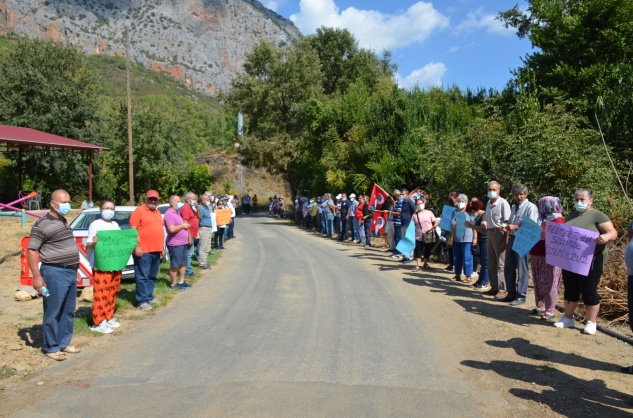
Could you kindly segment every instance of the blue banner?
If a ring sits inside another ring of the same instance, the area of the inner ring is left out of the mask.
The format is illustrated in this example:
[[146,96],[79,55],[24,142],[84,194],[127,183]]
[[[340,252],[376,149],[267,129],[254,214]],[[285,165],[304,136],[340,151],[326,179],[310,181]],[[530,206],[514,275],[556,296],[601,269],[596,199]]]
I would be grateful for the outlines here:
[[442,230],[450,231],[451,227],[450,223],[452,216],[453,212],[455,212],[456,208],[451,206],[445,205],[444,205],[441,216],[440,223],[439,225]]
[[518,229],[511,249],[516,252],[521,257],[525,256],[541,238],[542,229],[539,225],[526,216],[524,216]]
[[456,226],[455,237],[460,237],[458,238],[463,239],[465,235],[466,231],[465,223],[466,221],[466,213],[464,212],[455,212],[456,220]]
[[402,237],[395,249],[407,257],[415,248],[415,226],[414,222],[410,222],[408,226],[404,237]]

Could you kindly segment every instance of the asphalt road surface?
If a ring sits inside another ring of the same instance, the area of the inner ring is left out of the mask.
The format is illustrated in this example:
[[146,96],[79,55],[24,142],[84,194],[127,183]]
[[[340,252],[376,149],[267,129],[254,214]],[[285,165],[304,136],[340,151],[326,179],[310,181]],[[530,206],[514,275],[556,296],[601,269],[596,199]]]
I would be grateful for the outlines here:
[[[388,267],[396,264],[374,249],[365,250],[356,245],[333,242],[287,223],[262,216],[237,219],[236,239],[229,242],[221,263],[169,305],[141,321],[131,330],[123,330],[102,348],[87,349],[36,378],[44,382],[35,398],[8,414],[15,417],[52,416],[108,417],[112,416],[151,417],[257,416],[270,417],[343,416],[347,417],[426,416],[439,417],[482,416],[476,387],[446,363],[452,354],[447,338],[451,329],[436,329],[433,303],[414,303],[400,272]],[[377,259],[388,268],[376,267]]]

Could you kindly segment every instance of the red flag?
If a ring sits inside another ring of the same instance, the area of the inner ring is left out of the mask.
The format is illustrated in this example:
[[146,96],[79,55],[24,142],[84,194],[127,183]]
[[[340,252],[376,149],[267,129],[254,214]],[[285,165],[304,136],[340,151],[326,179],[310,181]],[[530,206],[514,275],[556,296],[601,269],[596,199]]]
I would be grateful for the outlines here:
[[376,209],[381,209],[386,200],[389,198],[389,194],[376,184],[374,184],[371,195],[369,204]]
[[388,217],[389,213],[380,212],[376,211],[373,216],[370,231],[370,233],[374,231],[374,230],[378,231],[379,235],[382,235],[387,222]]

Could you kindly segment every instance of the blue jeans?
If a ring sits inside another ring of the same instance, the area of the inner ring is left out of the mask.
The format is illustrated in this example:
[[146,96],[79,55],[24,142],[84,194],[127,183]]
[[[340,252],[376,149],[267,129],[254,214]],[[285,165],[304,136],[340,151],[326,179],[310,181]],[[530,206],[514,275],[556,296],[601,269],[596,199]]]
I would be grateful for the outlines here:
[[489,281],[488,263],[487,250],[487,243],[477,244],[480,251],[479,259],[481,266],[477,283],[481,285],[488,285]]
[[472,246],[472,242],[454,242],[453,248],[455,259],[455,275],[461,275],[463,269],[465,276],[470,277],[473,272],[473,263]]
[[364,223],[363,219],[359,220],[354,219],[354,223],[357,230],[357,240],[360,242],[365,242],[365,234]]
[[234,238],[234,230],[235,218],[231,218],[231,221],[227,229],[228,231],[228,235],[226,236],[230,239]]
[[[529,262],[529,253],[523,257],[519,257],[517,253],[512,249],[515,237],[511,235],[508,239],[507,248],[505,252],[505,260],[504,271],[506,290],[508,293],[508,298],[526,298],[528,288],[529,274],[528,270]],[[518,270],[518,283],[517,280],[517,268]]]
[[197,246],[196,244],[197,244],[198,239],[193,239],[193,244],[188,246],[187,257],[187,261],[186,270],[185,274],[193,274],[192,265],[192,259],[194,251]]
[[364,220],[364,226],[366,241],[366,245],[370,246],[371,244],[371,235],[370,231],[371,227],[372,219],[373,218],[369,217],[368,218]]
[[326,233],[326,224],[325,215],[322,213],[318,213],[319,222],[321,230],[321,233]]
[[350,216],[350,217],[352,236],[353,241],[355,241],[359,240],[359,231],[358,226],[356,220],[353,215],[352,213]]
[[159,252],[153,252],[149,253],[143,253],[142,257],[133,256],[134,262],[136,289],[136,299],[138,304],[146,303],[154,299],[153,291],[155,286],[157,274],[158,274],[161,256]]
[[[398,244],[402,237],[401,225],[396,225],[394,222],[394,227],[392,232],[394,239],[394,248],[396,248]],[[394,254],[398,254],[400,253],[397,249]]]
[[77,291],[77,270],[61,268],[42,264],[40,270],[51,296],[42,298],[44,314],[43,319],[42,344],[42,349],[44,353],[50,353],[57,352],[66,347],[70,344],[72,337],[75,314]]
[[332,237],[333,235],[333,222],[334,218],[333,214],[327,214],[326,217],[326,232],[328,237]]

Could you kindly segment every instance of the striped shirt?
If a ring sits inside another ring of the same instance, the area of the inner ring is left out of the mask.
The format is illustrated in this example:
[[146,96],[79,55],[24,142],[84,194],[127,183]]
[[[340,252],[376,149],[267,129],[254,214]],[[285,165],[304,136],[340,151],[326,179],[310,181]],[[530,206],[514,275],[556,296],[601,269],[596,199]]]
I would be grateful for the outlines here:
[[79,253],[72,230],[68,225],[65,218],[56,218],[49,213],[48,213],[34,224],[31,231],[28,249],[39,251],[39,255],[42,263],[57,264],[69,264],[67,265],[79,264]]

